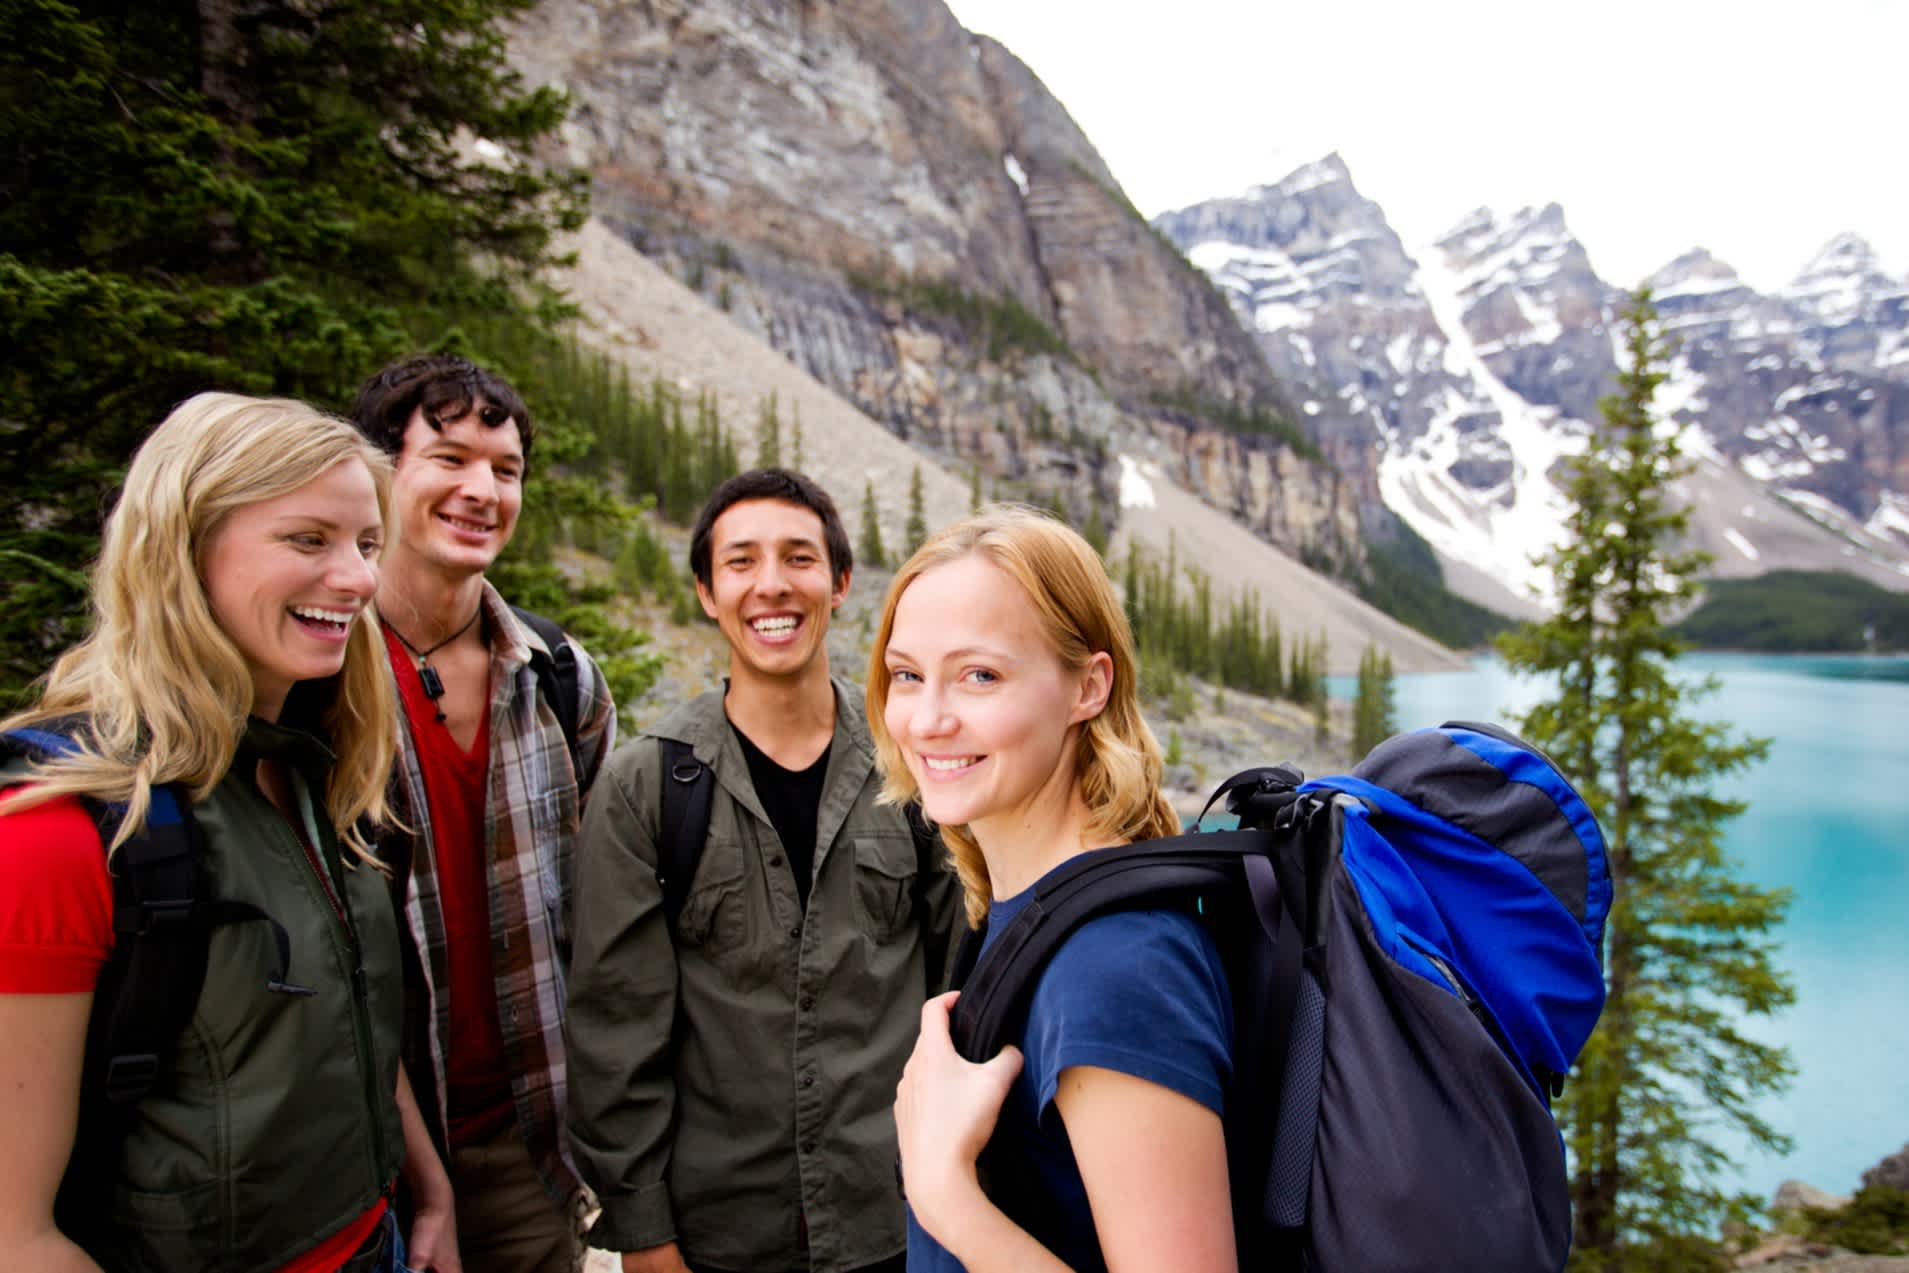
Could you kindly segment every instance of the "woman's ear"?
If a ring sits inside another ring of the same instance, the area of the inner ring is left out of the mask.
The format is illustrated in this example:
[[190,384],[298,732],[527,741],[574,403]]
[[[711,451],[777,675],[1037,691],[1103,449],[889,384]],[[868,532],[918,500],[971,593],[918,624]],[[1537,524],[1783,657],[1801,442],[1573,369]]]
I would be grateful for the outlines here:
[[1095,651],[1080,674],[1080,692],[1074,710],[1070,714],[1069,723],[1080,723],[1097,717],[1105,708],[1110,697],[1113,674],[1112,657],[1107,651]]

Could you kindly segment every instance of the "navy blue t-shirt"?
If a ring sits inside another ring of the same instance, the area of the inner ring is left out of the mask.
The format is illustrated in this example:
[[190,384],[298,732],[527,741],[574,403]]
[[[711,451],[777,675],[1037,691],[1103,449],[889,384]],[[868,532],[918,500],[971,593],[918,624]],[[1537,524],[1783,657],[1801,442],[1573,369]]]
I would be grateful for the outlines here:
[[[1231,1073],[1232,1013],[1226,980],[1215,943],[1195,916],[1167,909],[1105,915],[1080,927],[1053,956],[1034,991],[1025,1033],[1019,1041],[1025,1063],[1007,1096],[988,1153],[1026,1166],[1027,1197],[994,1197],[1006,1213],[1078,1273],[1104,1273],[1105,1268],[1084,1187],[1054,1098],[1061,1071],[1084,1064],[1135,1076],[1179,1092],[1222,1115]],[[955,1273],[963,1267],[917,1224],[909,1212],[908,1267],[911,1273]],[[993,904],[989,919],[990,940],[1001,934],[1033,895],[1033,889]]]

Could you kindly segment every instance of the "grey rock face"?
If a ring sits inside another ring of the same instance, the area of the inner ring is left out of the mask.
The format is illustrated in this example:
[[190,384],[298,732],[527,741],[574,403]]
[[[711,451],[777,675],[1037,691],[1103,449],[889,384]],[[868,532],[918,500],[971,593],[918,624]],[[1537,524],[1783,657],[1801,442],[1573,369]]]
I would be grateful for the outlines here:
[[1892,494],[1909,489],[1909,407],[1902,368],[1887,361],[1890,350],[1909,340],[1909,316],[1899,312],[1899,294],[1873,268],[1873,257],[1859,240],[1848,235],[1831,244],[1801,275],[1796,286],[1776,296],[1762,296],[1741,283],[1728,266],[1699,251],[1682,256],[1648,279],[1668,335],[1677,345],[1670,396],[1678,418],[1702,425],[1720,451],[1752,476],[1786,490],[1827,501],[1858,522],[1874,518]]
[[1909,1191],[1909,1143],[1903,1149],[1885,1158],[1875,1166],[1864,1172],[1861,1179],[1863,1187],[1882,1187]]
[[1846,1206],[1850,1200],[1847,1196],[1833,1194],[1800,1180],[1791,1179],[1783,1181],[1773,1193],[1768,1208],[1772,1213],[1798,1213],[1805,1209],[1832,1210]]
[[1526,209],[1502,221],[1484,210],[1471,215],[1436,242],[1447,266],[1459,275],[1463,322],[1479,355],[1504,384],[1530,403],[1555,407],[1577,421],[1595,419],[1598,398],[1609,390],[1615,369],[1608,329],[1616,307],[1612,290],[1597,277],[1584,250],[1567,229],[1561,207],[1553,203],[1541,209]]
[[[1079,466],[1097,450],[1159,439],[1182,458],[1229,445],[1193,416],[1157,404],[1195,399],[1205,408],[1293,415],[1261,353],[1218,294],[1132,208],[1088,139],[1033,73],[997,42],[965,32],[940,0],[842,0],[826,5],[734,0],[544,0],[513,32],[511,58],[531,82],[561,85],[576,102],[562,157],[591,171],[599,216],[809,371],[902,434],[1004,477],[1086,498],[1108,480]],[[999,335],[1008,326],[1045,326],[1066,349],[1041,353]],[[1289,548],[1336,536],[1332,527],[1305,527]],[[1337,479],[1300,467],[1299,483],[1330,490]],[[1274,536],[1284,521],[1264,507],[1254,525]],[[1209,492],[1225,507],[1253,506],[1231,490]]]
[[1447,473],[1463,485],[1485,492],[1507,479],[1511,461],[1494,435],[1498,412],[1469,376],[1446,366],[1447,341],[1416,278],[1417,267],[1377,205],[1359,194],[1342,159],[1332,154],[1277,183],[1161,215],[1155,222],[1224,292],[1281,379],[1303,395],[1301,408],[1329,453],[1340,463],[1370,509],[1378,507],[1377,465],[1384,450],[1408,447],[1440,421],[1458,427],[1465,440]]
[[[1536,531],[1544,518],[1542,486],[1598,415],[1598,400],[1613,389],[1618,366],[1614,332],[1626,297],[1601,279],[1556,204],[1503,216],[1481,209],[1460,221],[1415,262],[1374,204],[1359,195],[1343,162],[1331,155],[1273,184],[1164,215],[1156,223],[1222,288],[1282,379],[1293,385],[1323,444],[1369,492],[1375,485],[1444,552],[1499,577],[1520,567],[1501,550],[1504,537]],[[1761,296],[1705,251],[1687,253],[1649,279],[1675,358],[1657,405],[1667,417],[1703,429],[1702,453],[1739,469],[1835,528],[1814,550],[1758,529],[1772,560],[1793,566],[1835,565],[1852,535],[1887,558],[1889,536],[1909,549],[1909,467],[1905,466],[1903,378],[1909,371],[1909,288],[1884,276],[1860,239],[1833,242],[1783,295]],[[1729,551],[1731,571],[1754,570],[1756,546],[1730,525],[1753,515],[1733,504],[1730,517],[1703,532]]]

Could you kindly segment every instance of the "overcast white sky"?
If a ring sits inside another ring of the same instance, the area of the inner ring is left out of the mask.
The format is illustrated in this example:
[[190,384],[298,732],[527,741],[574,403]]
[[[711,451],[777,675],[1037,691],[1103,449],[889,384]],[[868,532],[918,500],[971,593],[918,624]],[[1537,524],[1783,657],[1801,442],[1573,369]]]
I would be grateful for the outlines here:
[[964,27],[998,38],[1036,72],[1086,132],[1136,205],[1148,215],[1277,180],[1293,168],[1337,149],[1361,192],[1381,205],[1410,250],[1417,251],[1480,204],[1503,210],[1555,201],[1606,281],[1628,287],[1691,246],[1704,245],[1762,291],[1784,285],[1831,236],[1850,229],[1869,239],[1894,277],[1909,271],[1909,3],[1904,0],[1598,0],[1590,4],[1521,0],[947,0]]

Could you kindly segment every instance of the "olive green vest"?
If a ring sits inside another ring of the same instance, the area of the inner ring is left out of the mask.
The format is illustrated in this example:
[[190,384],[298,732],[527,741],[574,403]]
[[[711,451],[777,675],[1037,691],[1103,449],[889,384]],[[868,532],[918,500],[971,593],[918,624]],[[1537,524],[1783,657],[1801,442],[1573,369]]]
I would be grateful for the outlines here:
[[[254,719],[231,771],[191,813],[204,835],[212,897],[252,903],[278,921],[290,938],[289,982],[316,991],[308,996],[267,990],[279,960],[272,925],[255,920],[213,928],[203,992],[164,1077],[138,1105],[109,1181],[64,1183],[97,1196],[96,1225],[66,1224],[67,1233],[109,1273],[240,1273],[277,1268],[347,1225],[387,1191],[402,1161],[402,1140],[395,1099],[402,994],[398,934],[384,877],[341,847],[322,805],[329,751],[313,736]],[[342,919],[299,837],[254,784],[261,757],[279,758],[288,771],[306,837],[341,889]]]

